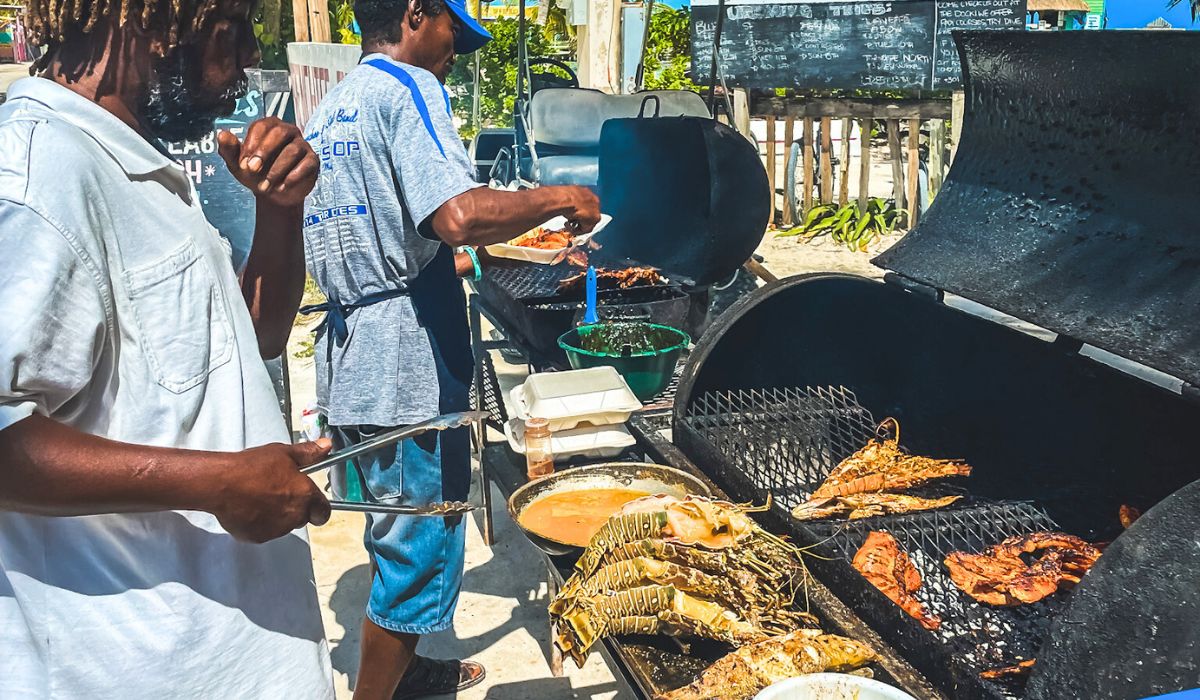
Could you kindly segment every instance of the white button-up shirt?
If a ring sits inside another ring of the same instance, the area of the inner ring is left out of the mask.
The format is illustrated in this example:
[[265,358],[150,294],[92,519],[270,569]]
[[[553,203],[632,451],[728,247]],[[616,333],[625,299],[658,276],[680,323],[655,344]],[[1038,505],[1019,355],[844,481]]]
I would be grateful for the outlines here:
[[[33,77],[14,83],[0,112],[0,431],[36,412],[88,433],[130,443],[231,452],[288,438],[230,259],[230,249],[204,218],[191,182],[182,169],[109,112],[51,81]],[[309,547],[303,530],[262,546],[236,542],[210,514],[189,511],[51,518],[0,511],[0,698],[331,698],[332,676],[318,607]]]

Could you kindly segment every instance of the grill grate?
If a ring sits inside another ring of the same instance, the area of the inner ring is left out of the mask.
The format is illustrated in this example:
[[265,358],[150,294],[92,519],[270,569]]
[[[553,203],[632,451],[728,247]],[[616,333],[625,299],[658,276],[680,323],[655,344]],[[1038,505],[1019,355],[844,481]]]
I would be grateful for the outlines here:
[[[508,419],[497,374],[491,354],[486,349],[478,353],[477,362],[477,368],[481,375],[481,381],[477,383],[473,382],[470,391],[470,405],[490,414],[490,420],[495,428],[503,425]],[[477,387],[482,387],[482,399],[477,401]]]
[[[1012,608],[995,608],[975,602],[953,584],[943,563],[947,554],[958,550],[977,552],[1010,536],[1058,528],[1045,512],[1029,503],[994,503],[966,500],[966,504],[937,511],[846,521],[796,522],[786,514],[809,495],[839,462],[863,446],[875,433],[875,419],[846,387],[713,391],[693,399],[682,417],[683,440],[699,466],[739,500],[774,500],[774,512],[799,540],[814,545],[827,561],[815,563],[878,630],[893,632],[896,644],[916,660],[924,659],[928,674],[939,668],[947,684],[973,686],[970,697],[1020,697],[1021,687],[982,681],[979,672],[1035,657],[1053,617],[1061,610],[1066,596],[1054,596],[1037,604]],[[935,633],[902,621],[908,617],[870,585],[850,564],[871,530],[887,530],[902,544],[922,576],[923,585],[917,595],[943,623]]]
[[559,282],[579,272],[579,269],[566,264],[548,265],[518,263],[511,265],[496,266],[488,270],[484,279],[514,300],[546,299],[559,297],[557,290]]

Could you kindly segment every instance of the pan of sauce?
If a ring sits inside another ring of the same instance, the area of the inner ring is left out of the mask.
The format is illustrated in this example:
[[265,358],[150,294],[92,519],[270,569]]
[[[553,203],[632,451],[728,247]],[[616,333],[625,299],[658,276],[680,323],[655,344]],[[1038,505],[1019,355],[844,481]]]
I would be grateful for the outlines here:
[[622,462],[591,465],[560,471],[548,477],[526,484],[513,493],[508,502],[509,514],[533,544],[552,556],[578,555],[604,523],[628,502],[648,495],[665,494],[681,498],[688,495],[711,496],[709,488],[699,479],[683,471],[659,465],[634,462]]

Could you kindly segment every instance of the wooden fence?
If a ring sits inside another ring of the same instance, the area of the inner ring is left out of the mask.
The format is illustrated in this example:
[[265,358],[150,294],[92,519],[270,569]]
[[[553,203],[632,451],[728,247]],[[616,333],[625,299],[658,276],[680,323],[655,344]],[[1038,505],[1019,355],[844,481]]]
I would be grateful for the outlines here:
[[[870,196],[891,196],[898,209],[909,212],[904,228],[915,226],[919,215],[918,197],[921,133],[924,122],[929,122],[928,157],[929,187],[932,196],[940,188],[957,142],[957,132],[961,125],[961,93],[952,100],[918,100],[876,101],[839,99],[750,98],[745,112],[750,119],[765,120],[767,137],[764,158],[772,193],[776,192],[776,210],[784,227],[791,226],[803,220],[803,214],[816,204],[836,203],[842,206],[850,201],[850,182],[856,172],[858,179],[858,203],[864,208]],[[871,192],[871,168],[875,158],[871,135],[875,123],[882,121],[886,125],[887,155],[892,167],[893,190],[889,193]],[[778,194],[784,183],[777,183],[781,156],[785,163],[791,143],[801,137],[802,166],[799,181],[801,192],[799,211],[793,211],[792,197],[784,196],[780,208]],[[837,180],[838,186],[835,193],[832,134],[834,121],[840,121],[843,137],[839,144]],[[852,164],[850,135],[853,121],[860,127],[860,156],[856,169]],[[901,129],[902,121],[908,127],[908,135],[902,144]],[[948,120],[952,120],[955,133],[951,135]]]

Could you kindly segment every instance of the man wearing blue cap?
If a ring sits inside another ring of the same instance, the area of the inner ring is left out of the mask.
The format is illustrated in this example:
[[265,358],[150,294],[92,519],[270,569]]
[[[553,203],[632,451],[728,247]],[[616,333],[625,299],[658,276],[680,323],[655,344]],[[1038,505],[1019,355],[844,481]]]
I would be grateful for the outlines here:
[[[316,349],[317,396],[341,447],[364,441],[382,430],[469,408],[468,393],[474,370],[461,276],[483,274],[474,247],[508,240],[560,214],[584,233],[600,219],[598,201],[588,188],[546,187],[517,192],[491,190],[472,181],[474,169],[453,124],[449,99],[442,85],[458,54],[474,52],[491,37],[467,12],[462,0],[357,0],[354,9],[362,34],[364,55],[359,66],[327,94],[306,127],[306,137],[322,161],[318,184],[306,203],[304,236],[309,269],[329,301]],[[425,518],[368,514],[365,542],[372,559],[373,583],[364,623],[355,698],[410,698],[454,692],[480,683],[485,669],[471,661],[438,661],[414,655],[419,636],[450,627],[464,569],[465,525],[462,518]],[[368,500],[415,505],[468,498],[470,479],[469,435],[466,429],[426,435],[354,460]]]

